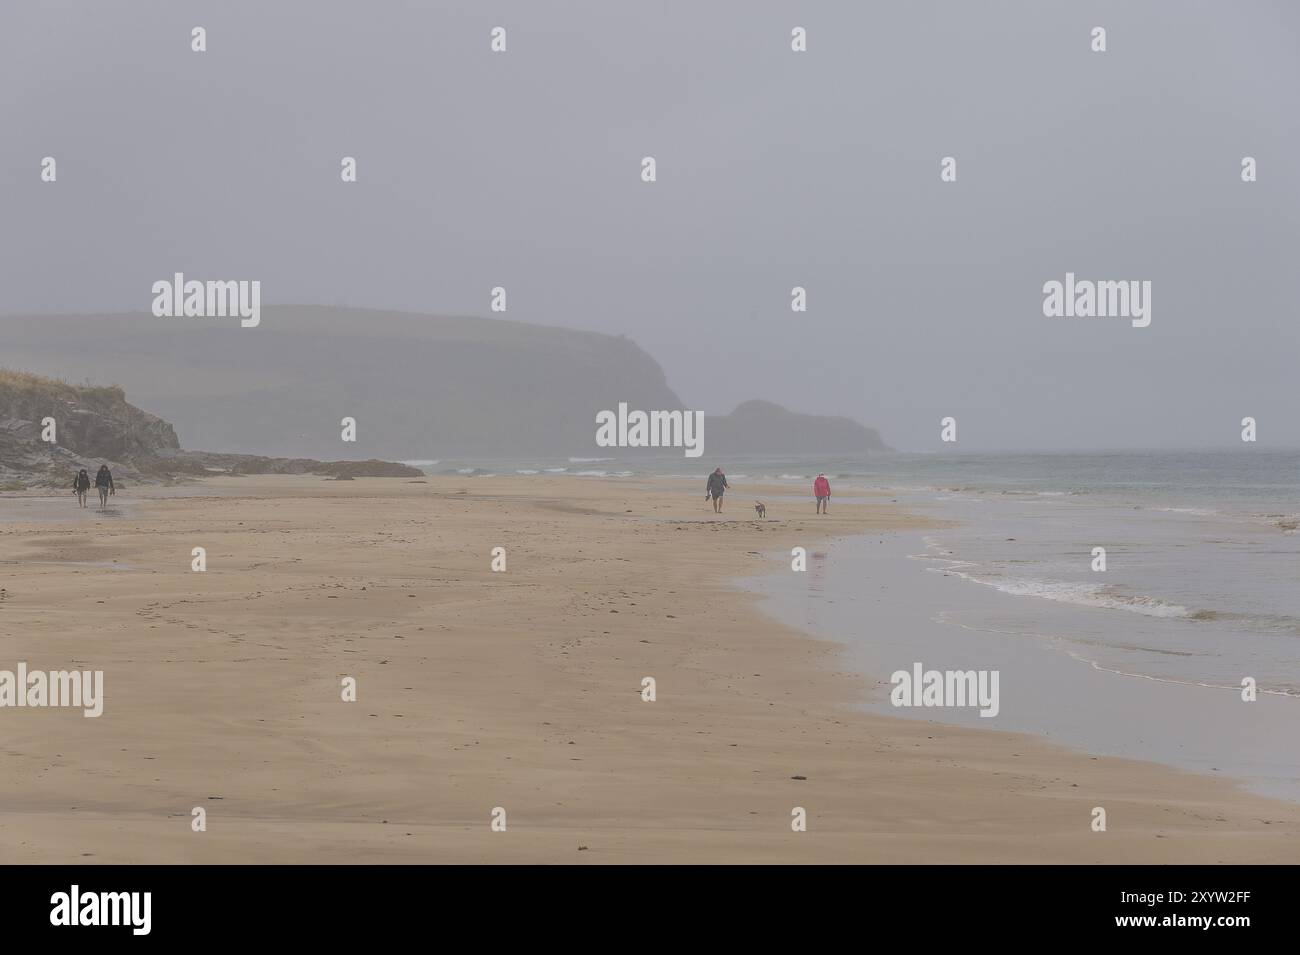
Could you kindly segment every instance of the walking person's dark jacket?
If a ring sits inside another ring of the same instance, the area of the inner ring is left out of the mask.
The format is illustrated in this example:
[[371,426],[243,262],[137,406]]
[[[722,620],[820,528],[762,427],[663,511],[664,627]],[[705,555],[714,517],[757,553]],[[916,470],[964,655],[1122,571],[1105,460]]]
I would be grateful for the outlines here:
[[707,483],[707,494],[715,498],[720,497],[728,486],[725,475],[717,472],[714,472],[709,475]]
[[83,470],[77,474],[74,480],[74,492],[87,492],[91,484],[89,475]]
[[100,469],[96,476],[95,483],[97,488],[106,487],[111,490],[115,490],[112,476],[110,471],[106,467]]

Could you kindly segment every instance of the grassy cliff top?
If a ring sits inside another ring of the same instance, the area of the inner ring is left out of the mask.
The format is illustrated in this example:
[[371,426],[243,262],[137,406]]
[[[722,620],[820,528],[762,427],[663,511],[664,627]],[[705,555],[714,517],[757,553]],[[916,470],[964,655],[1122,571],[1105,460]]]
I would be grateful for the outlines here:
[[44,396],[68,399],[75,398],[92,398],[125,401],[125,390],[117,385],[100,386],[87,383],[78,385],[61,379],[0,367],[0,393],[26,397]]

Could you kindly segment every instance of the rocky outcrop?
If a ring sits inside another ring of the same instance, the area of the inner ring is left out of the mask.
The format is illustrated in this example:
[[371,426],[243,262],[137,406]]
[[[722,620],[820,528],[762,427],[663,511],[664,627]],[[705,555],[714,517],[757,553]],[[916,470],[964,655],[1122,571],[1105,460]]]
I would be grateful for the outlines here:
[[323,462],[304,458],[290,459],[181,450],[179,438],[171,424],[128,403],[120,386],[78,386],[62,381],[24,373],[0,370],[0,489],[33,486],[69,487],[74,473],[83,467],[93,474],[101,464],[108,463],[118,482],[157,481],[214,473],[253,474],[318,474],[337,477],[393,476],[420,476],[423,472],[408,466],[379,460]]
[[179,449],[180,443],[172,426],[162,419],[128,404],[123,389],[117,386],[77,386],[40,376],[0,370],[0,420],[5,422],[11,435],[26,433],[21,426],[28,423],[36,429],[35,437],[39,439],[43,421],[49,417],[55,422],[57,445],[86,457],[103,457],[125,462],[163,448]]
[[327,462],[303,458],[285,458],[197,451],[159,452],[154,463],[158,468],[169,470],[172,474],[208,475],[219,473],[242,475],[265,474],[318,474],[343,479],[362,477],[423,477],[425,472],[412,466],[374,459],[359,461],[340,460]]
[[67,483],[78,468],[96,469],[106,462],[125,478],[141,478],[141,466],[147,464],[159,450],[179,450],[179,440],[171,424],[128,403],[120,386],[78,386],[52,379],[11,371],[0,371],[0,484]]

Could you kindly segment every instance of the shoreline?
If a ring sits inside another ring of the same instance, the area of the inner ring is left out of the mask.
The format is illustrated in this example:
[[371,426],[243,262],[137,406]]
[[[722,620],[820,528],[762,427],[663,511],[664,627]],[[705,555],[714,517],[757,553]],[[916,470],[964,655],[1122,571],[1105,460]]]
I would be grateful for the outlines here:
[[[1239,688],[1188,682],[1107,668],[1081,655],[1066,636],[982,627],[962,622],[969,614],[1007,613],[1001,608],[1022,599],[984,590],[941,573],[936,581],[924,577],[925,569],[908,563],[921,558],[921,532],[900,532],[881,540],[859,534],[827,543],[806,587],[792,576],[763,575],[745,582],[775,619],[819,639],[831,639],[842,647],[845,660],[863,672],[862,710],[882,716],[1029,735],[1085,755],[1140,759],[1207,778],[1229,779],[1246,791],[1294,803],[1300,802],[1300,750],[1286,734],[1296,700],[1288,694],[1263,690],[1255,704],[1242,705]],[[930,707],[918,709],[890,705],[890,674],[920,662],[927,668],[1000,671],[1001,712],[990,720],[970,708]],[[868,581],[886,595],[874,599],[869,633],[843,609],[859,598],[847,592],[846,581]]]
[[[95,721],[52,710],[0,710],[9,734],[1,781],[0,856],[15,862],[1018,862],[1285,862],[1300,856],[1300,807],[1244,793],[1230,783],[1131,760],[1088,756],[1033,737],[862,713],[853,707],[866,690],[837,645],[775,622],[731,581],[773,568],[768,554],[846,534],[925,526],[891,503],[846,504],[822,524],[779,503],[766,522],[752,520],[750,487],[718,521],[693,489],[642,479],[570,482],[539,476],[482,479],[432,475],[417,483],[400,479],[204,478],[196,495],[155,495],[133,487],[130,515],[85,525],[1,523],[0,660],[105,670],[105,714]],[[358,703],[339,701],[339,678],[357,677]],[[207,546],[207,574],[190,572],[190,548]],[[1090,831],[1091,807],[1107,807],[1109,832]],[[508,809],[508,832],[490,831],[491,809]],[[807,808],[808,831],[791,832],[791,808]],[[494,546],[507,548],[507,573],[488,568]],[[208,832],[190,831],[190,811],[207,809]],[[657,679],[656,702],[641,701],[642,678]],[[74,561],[85,569],[73,575],[39,560]],[[94,565],[118,559],[127,572]]]

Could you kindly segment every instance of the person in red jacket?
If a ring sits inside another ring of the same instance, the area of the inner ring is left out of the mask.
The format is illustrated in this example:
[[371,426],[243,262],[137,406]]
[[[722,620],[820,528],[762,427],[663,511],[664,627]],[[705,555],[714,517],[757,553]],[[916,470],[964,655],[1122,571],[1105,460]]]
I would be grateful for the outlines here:
[[831,492],[829,482],[824,473],[820,473],[814,481],[813,490],[816,501],[818,514],[826,514]]

